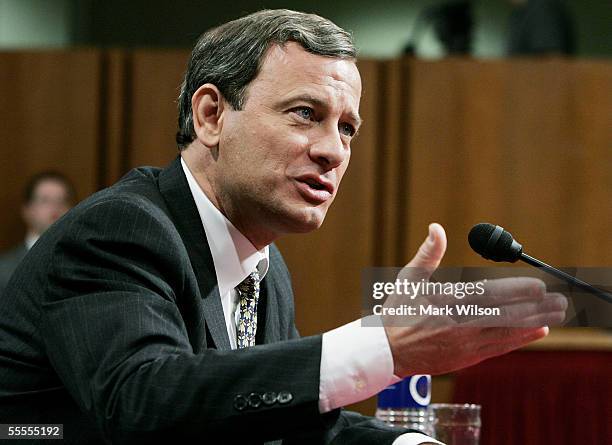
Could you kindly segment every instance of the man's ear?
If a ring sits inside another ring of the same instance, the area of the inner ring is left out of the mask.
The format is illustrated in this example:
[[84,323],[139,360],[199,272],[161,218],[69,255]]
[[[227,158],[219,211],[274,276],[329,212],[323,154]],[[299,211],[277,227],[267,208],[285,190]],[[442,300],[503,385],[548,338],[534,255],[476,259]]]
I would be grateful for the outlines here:
[[211,148],[218,146],[223,120],[223,113],[225,104],[221,93],[215,85],[208,83],[198,88],[192,97],[192,109],[194,129],[198,140],[207,147]]

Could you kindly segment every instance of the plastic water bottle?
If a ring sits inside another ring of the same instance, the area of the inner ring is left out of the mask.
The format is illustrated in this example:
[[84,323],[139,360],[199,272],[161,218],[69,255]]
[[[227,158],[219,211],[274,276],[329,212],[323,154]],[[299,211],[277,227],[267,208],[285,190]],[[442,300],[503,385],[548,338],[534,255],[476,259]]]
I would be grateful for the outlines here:
[[429,431],[427,408],[431,400],[431,375],[414,375],[388,387],[379,393],[376,415],[378,419],[390,425],[422,431],[426,433]]

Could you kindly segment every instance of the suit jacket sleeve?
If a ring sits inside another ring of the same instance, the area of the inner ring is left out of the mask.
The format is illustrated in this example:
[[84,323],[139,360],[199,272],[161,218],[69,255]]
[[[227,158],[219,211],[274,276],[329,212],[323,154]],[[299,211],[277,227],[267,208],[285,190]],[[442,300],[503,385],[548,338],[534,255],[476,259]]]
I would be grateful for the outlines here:
[[[174,226],[160,209],[138,195],[95,200],[74,212],[55,246],[41,316],[42,333],[50,362],[74,399],[113,443],[148,443],[173,440],[210,440],[214,443],[253,443],[284,438],[315,436],[327,443],[350,436],[349,421],[336,411],[322,416],[318,410],[319,373],[321,350],[321,336],[291,340],[239,350],[227,351],[194,347],[192,332],[194,328],[193,300],[200,298],[186,250]],[[236,397],[283,391],[291,395],[292,400],[238,409]],[[371,443],[347,440],[335,443]],[[297,332],[292,324],[292,336],[297,337]],[[391,439],[375,443],[391,443]]]
[[[234,351],[202,350],[195,354],[185,319],[194,316],[187,313],[195,289],[187,255],[176,231],[159,209],[148,205],[146,200],[134,196],[130,199],[112,199],[95,202],[76,213],[66,231],[56,244],[45,300],[41,312],[43,334],[50,361],[72,396],[113,442],[135,443],[168,438],[194,439],[223,437],[224,443],[232,443],[231,433],[247,434],[254,441],[279,438],[296,431],[323,428],[317,405],[321,338],[317,336]],[[256,409],[238,410],[235,405],[236,395],[285,391],[293,396],[289,403],[260,406]]]

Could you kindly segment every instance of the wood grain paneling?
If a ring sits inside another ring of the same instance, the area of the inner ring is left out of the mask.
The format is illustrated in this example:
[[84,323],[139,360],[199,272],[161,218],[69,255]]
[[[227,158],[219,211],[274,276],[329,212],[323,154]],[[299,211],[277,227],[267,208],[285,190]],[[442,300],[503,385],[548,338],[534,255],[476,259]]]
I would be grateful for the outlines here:
[[101,71],[100,56],[96,51],[83,50],[79,51],[48,51],[0,53],[0,110],[1,120],[0,131],[1,151],[0,174],[2,185],[0,189],[0,206],[3,210],[0,214],[0,251],[23,240],[24,228],[20,216],[20,211],[24,186],[31,175],[43,170],[54,169],[67,175],[76,185],[78,197],[82,198],[96,190],[99,165],[99,88]]
[[378,117],[378,127],[375,135],[377,159],[376,169],[377,193],[378,198],[374,209],[377,229],[376,235],[375,264],[379,266],[396,266],[404,253],[401,249],[403,236],[407,236],[407,223],[404,219],[405,213],[404,209],[408,199],[407,192],[408,176],[403,169],[409,154],[408,145],[408,124],[411,113],[409,99],[409,86],[410,66],[408,60],[392,60],[379,63],[379,82],[374,86],[377,90],[378,103],[376,113]]
[[446,226],[450,246],[445,261],[447,265],[486,264],[467,247],[466,235],[473,224],[483,221],[493,222],[508,228],[533,253],[555,264],[570,266],[601,265],[612,264],[612,240],[606,232],[611,220],[612,134],[609,117],[612,113],[612,102],[609,89],[612,66],[606,63],[576,62],[552,59],[544,61],[527,60],[483,62],[464,60],[414,63],[411,84],[413,113],[410,122],[410,162],[404,166],[408,172],[410,197],[406,217],[411,220],[409,241],[404,248],[408,255],[415,250],[425,233],[428,222],[437,221]]
[[572,148],[575,153],[573,169],[580,174],[575,181],[575,207],[576,217],[573,221],[572,231],[577,240],[572,245],[574,252],[574,260],[577,265],[612,265],[612,238],[611,234],[612,220],[612,67],[610,62],[581,61],[572,65],[572,76],[573,88],[571,100],[571,124],[576,138]]
[[102,186],[109,186],[121,178],[129,168],[128,155],[130,151],[129,143],[131,139],[129,133],[131,129],[130,122],[131,97],[129,95],[131,78],[130,73],[130,52],[116,49],[102,52],[102,69],[103,77],[101,81],[101,102],[100,119],[102,131],[101,142],[101,150],[103,154],[100,165],[100,182]]
[[130,168],[143,165],[165,166],[178,155],[175,139],[177,128],[177,100],[179,89],[189,56],[189,51],[165,50],[139,50],[132,53],[129,69],[130,80],[129,85],[131,101],[129,109],[128,164]]

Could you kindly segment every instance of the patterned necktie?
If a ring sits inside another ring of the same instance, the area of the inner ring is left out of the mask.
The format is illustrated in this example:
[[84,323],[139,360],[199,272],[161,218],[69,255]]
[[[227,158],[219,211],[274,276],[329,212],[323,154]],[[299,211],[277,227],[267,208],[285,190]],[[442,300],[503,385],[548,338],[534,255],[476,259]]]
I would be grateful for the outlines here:
[[243,348],[255,345],[255,340],[257,325],[257,306],[259,294],[259,274],[255,270],[236,287],[239,297],[239,308],[240,312],[237,329],[237,348]]

